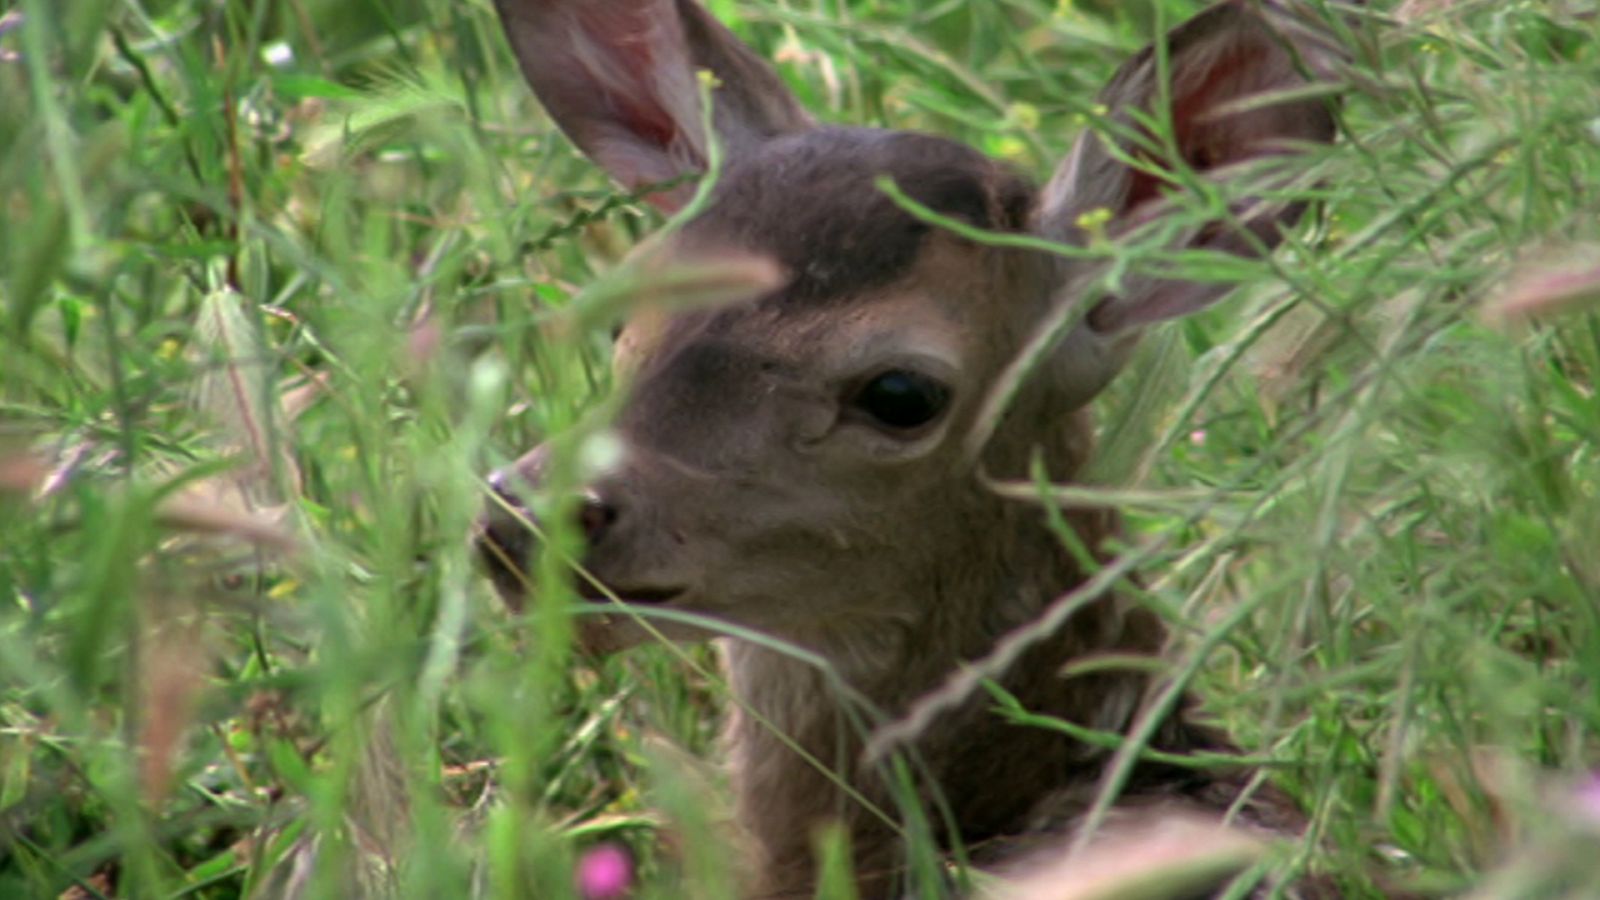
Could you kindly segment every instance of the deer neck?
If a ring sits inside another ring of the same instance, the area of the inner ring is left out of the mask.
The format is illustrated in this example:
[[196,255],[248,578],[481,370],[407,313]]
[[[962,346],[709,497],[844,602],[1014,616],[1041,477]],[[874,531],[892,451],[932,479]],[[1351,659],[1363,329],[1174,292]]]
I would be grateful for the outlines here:
[[[763,891],[781,897],[787,885],[809,886],[814,827],[826,822],[841,822],[852,839],[858,873],[892,869],[900,846],[893,823],[903,819],[891,790],[877,772],[862,770],[860,759],[867,731],[904,716],[918,699],[941,687],[962,664],[982,658],[1009,632],[1034,620],[1049,603],[1085,580],[1037,509],[1009,505],[995,524],[1010,540],[985,532],[995,554],[959,571],[935,572],[913,588],[918,612],[806,647],[827,661],[829,671],[766,646],[731,640],[725,649],[735,705],[726,737],[741,822],[755,843]],[[993,718],[991,695],[980,689],[928,724],[911,745],[926,810],[935,783],[968,842],[1023,830],[1029,810],[1041,795],[1091,784],[1099,772],[1100,752],[1044,729],[1008,725]],[[1062,678],[1062,662],[1097,652],[1146,653],[1158,651],[1164,635],[1157,620],[1108,596],[1082,610],[1058,633],[1019,659],[996,681],[1030,709],[1094,728],[1122,730],[1146,687],[1144,677],[1122,671]],[[1071,520],[1085,546],[1095,546],[1114,525],[1111,517],[1096,513]]]

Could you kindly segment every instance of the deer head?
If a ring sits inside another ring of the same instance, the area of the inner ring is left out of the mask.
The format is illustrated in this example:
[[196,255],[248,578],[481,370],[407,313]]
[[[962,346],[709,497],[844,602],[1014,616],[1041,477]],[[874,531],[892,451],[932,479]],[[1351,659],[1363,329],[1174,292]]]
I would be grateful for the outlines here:
[[[1081,245],[1083,214],[1104,209],[1112,236],[1158,220],[1183,169],[1217,181],[1333,135],[1325,100],[1290,94],[1327,61],[1324,49],[1274,4],[1228,0],[1168,35],[1165,92],[1155,51],[1148,49],[1123,66],[1101,95],[1114,132],[1082,135],[1043,191],[1006,167],[961,144],[923,133],[816,125],[767,66],[691,0],[496,0],[505,30],[530,84],[560,127],[588,156],[629,189],[678,182],[648,198],[665,212],[681,207],[709,156],[696,69],[715,75],[711,122],[728,159],[707,208],[649,252],[686,261],[729,254],[771,260],[780,283],[732,305],[636,317],[619,332],[614,361],[628,395],[614,426],[625,453],[618,467],[589,485],[582,511],[586,570],[624,601],[694,611],[830,652],[939,617],[952,595],[982,595],[991,627],[1063,585],[1056,551],[1033,551],[1018,530],[1043,533],[1036,516],[985,491],[976,474],[1021,475],[1033,453],[1042,454],[1053,478],[1071,479],[1092,443],[1083,407],[1113,378],[1142,327],[1206,307],[1230,286],[1127,276],[1056,343],[975,454],[968,445],[987,396],[1049,317],[1095,282],[1104,264],[968,239],[910,213],[877,186],[884,175],[926,209],[981,230]],[[540,478],[547,452],[540,447],[494,478],[500,494],[483,523],[481,548],[502,595],[520,603],[530,537],[521,503]],[[1174,239],[1176,244],[1252,255],[1269,250],[1300,208],[1246,197],[1226,217]],[[597,646],[622,647],[640,636],[624,616],[590,634]],[[1170,145],[1160,147],[1141,116],[1170,116]]]
[[[1301,207],[1234,189],[1226,215],[1180,228],[1165,214],[1186,185],[1250,177],[1253,187],[1280,185],[1297,167],[1294,150],[1331,140],[1335,125],[1326,101],[1303,88],[1336,58],[1316,32],[1268,0],[1224,0],[1125,63],[1100,95],[1107,126],[1079,138],[1044,189],[966,146],[927,134],[814,124],[768,68],[691,0],[495,0],[525,76],[561,128],[586,154],[630,190],[668,183],[648,198],[665,212],[681,210],[711,157],[697,69],[713,74],[710,123],[727,159],[708,201],[692,218],[640,251],[658,260],[756,259],[775,278],[733,303],[690,309],[644,309],[620,330],[613,359],[626,396],[612,427],[622,447],[621,462],[586,485],[582,507],[584,595],[696,614],[805,646],[882,712],[893,715],[1084,579],[1078,563],[1035,508],[1000,498],[981,476],[1020,477],[1039,459],[1052,479],[1073,479],[1093,445],[1086,407],[1122,367],[1142,328],[1207,307],[1230,287],[1129,272],[1110,280],[1103,257],[1070,251],[1089,242],[1091,221],[1112,238],[1158,234],[1170,249],[1207,248],[1244,256],[1269,252]],[[796,743],[855,785],[851,797],[884,798],[881,781],[859,770],[860,735],[843,726],[814,670],[753,641],[727,645],[736,709],[728,737],[741,818],[754,839],[761,890],[810,896],[809,824],[835,817],[848,824],[860,869],[893,870],[894,834],[791,750]],[[916,746],[965,839],[1017,833],[1045,794],[1082,798],[1096,751],[1036,728],[970,738],[988,712],[981,700],[954,707]],[[1146,684],[1137,673],[1061,678],[1060,663],[1078,653],[1156,651],[1164,635],[1155,617],[1106,598],[1076,613],[1062,632],[1018,660],[1002,681],[1025,705],[1096,728],[1124,728]],[[550,451],[539,447],[491,479],[497,493],[479,528],[479,545],[498,590],[513,606],[522,603],[532,533],[523,500],[543,482]],[[647,634],[632,616],[583,616],[585,642],[593,649],[623,648]],[[1109,514],[1072,513],[1070,521],[1090,548],[1112,527]],[[1179,722],[1164,746],[1180,750],[1211,739]],[[915,214],[879,187],[886,178],[925,213]],[[696,637],[686,626],[666,626],[669,637]],[[864,895],[886,895],[892,880],[881,880]],[[1035,237],[1069,249],[1046,253]]]

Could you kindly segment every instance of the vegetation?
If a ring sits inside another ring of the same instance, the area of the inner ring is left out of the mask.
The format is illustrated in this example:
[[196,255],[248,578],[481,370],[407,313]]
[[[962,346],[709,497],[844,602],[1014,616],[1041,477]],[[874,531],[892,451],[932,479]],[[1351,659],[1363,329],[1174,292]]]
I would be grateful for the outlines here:
[[[0,20],[0,836],[0,895],[169,897],[388,892],[405,896],[573,897],[577,855],[600,842],[634,848],[640,897],[727,897],[734,875],[709,756],[722,689],[709,650],[648,647],[599,663],[569,649],[572,602],[552,561],[536,608],[510,616],[476,573],[467,540],[489,470],[545,436],[567,432],[606,391],[607,311],[577,299],[658,217],[605,182],[550,126],[523,85],[487,1],[24,0]],[[1583,308],[1600,299],[1600,14],[1578,1],[1416,0],[1360,16],[1341,142],[1318,158],[1320,211],[1274,259],[1243,273],[1250,286],[1203,317],[1155,334],[1103,406],[1103,483],[1132,487],[1128,549],[1149,555],[1137,594],[1175,623],[1174,671],[1191,672],[1209,708],[1313,815],[1314,829],[1288,861],[1333,874],[1353,898],[1396,887],[1497,897],[1590,896],[1600,882],[1600,789],[1586,775],[1600,760],[1600,316]],[[766,54],[822,119],[925,129],[962,138],[1041,177],[1093,115],[1092,94],[1120,59],[1198,4],[953,0],[719,0],[712,9]]]

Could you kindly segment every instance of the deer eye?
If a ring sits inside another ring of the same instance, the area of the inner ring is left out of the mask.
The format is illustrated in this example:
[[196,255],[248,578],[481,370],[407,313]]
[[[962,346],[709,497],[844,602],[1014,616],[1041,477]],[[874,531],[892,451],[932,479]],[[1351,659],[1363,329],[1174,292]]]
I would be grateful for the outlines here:
[[903,431],[913,429],[933,421],[947,406],[950,396],[950,389],[939,381],[923,374],[903,369],[893,369],[875,376],[861,387],[852,398],[851,405],[865,413],[877,423],[890,429]]

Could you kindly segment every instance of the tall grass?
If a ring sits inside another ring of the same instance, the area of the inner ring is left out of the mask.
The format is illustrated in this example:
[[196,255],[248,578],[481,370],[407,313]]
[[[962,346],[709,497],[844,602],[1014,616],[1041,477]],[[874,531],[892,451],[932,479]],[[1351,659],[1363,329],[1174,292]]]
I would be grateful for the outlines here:
[[[573,658],[563,603],[507,616],[475,573],[465,536],[484,495],[481,473],[577,422],[607,389],[605,328],[571,312],[573,296],[657,222],[648,208],[614,190],[554,132],[521,83],[487,2],[21,2],[0,22],[0,896],[234,896],[242,894],[571,897],[577,854],[600,840],[635,848],[641,897],[729,897],[734,878],[710,748],[723,689],[705,649],[644,648],[602,663]],[[1208,709],[1314,814],[1302,853],[1360,897],[1387,885],[1499,897],[1592,896],[1600,883],[1600,793],[1583,779],[1600,758],[1600,319],[1585,307],[1600,299],[1600,15],[1589,3],[1440,2],[1378,7],[1359,20],[1341,143],[1321,160],[1321,212],[1248,288],[1207,315],[1156,335],[1106,401],[1103,479],[1153,490],[1130,509],[1129,544],[1167,539],[1138,591],[1174,623]],[[1042,176],[1083,125],[1087,101],[1120,58],[1198,5],[890,0],[722,0],[711,7],[767,55],[820,118],[940,131]]]

